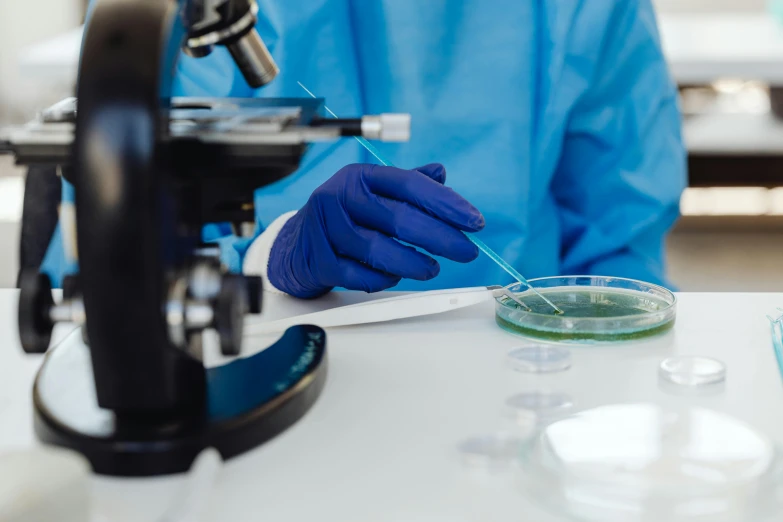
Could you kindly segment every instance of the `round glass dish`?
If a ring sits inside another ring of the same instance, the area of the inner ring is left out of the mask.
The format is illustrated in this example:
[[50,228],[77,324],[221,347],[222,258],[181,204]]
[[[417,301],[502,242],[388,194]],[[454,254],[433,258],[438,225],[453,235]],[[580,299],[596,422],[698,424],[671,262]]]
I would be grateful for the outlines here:
[[664,333],[673,327],[676,315],[676,298],[673,293],[663,287],[629,279],[598,276],[560,276],[529,280],[530,285],[564,311],[562,315],[555,313],[551,307],[529,289],[519,292],[522,285],[518,283],[507,288],[530,308],[529,312],[507,296],[496,297],[495,314],[497,324],[509,332],[532,338],[550,341],[580,343],[610,342],[636,340]]
[[588,410],[549,425],[525,442],[520,449],[520,484],[525,494],[556,514],[590,522],[736,522],[779,520],[781,505],[781,479],[783,475],[780,450],[770,438],[739,420],[719,412],[698,408],[664,409],[652,403],[610,405]]

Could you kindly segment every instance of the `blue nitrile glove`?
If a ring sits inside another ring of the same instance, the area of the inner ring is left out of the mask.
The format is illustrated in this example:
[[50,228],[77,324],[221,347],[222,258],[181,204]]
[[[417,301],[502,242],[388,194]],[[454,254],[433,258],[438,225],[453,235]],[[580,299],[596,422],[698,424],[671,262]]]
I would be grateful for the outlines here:
[[393,287],[403,278],[426,280],[436,277],[440,269],[437,261],[409,246],[399,243],[396,239],[443,257],[459,262],[470,262],[478,256],[478,250],[460,231],[480,231],[484,226],[484,218],[477,209],[451,189],[443,185],[446,174],[443,165],[431,164],[412,170],[368,164],[355,164],[344,167],[314,192],[305,205],[284,225],[272,246],[268,266],[268,278],[276,288],[296,297],[309,298],[321,295],[336,287],[373,292]]

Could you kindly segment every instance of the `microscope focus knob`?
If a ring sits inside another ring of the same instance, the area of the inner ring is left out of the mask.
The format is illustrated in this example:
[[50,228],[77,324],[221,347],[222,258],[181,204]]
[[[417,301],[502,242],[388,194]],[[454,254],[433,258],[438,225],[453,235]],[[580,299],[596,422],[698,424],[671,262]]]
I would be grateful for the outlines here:
[[80,297],[81,293],[78,276],[74,275],[69,275],[62,278],[62,296],[64,300],[68,300]]
[[263,281],[260,276],[245,276],[248,291],[249,307],[248,313],[256,315],[261,313],[262,309],[262,299]]
[[52,294],[51,282],[47,276],[35,270],[25,270],[21,275],[19,283],[20,289],[20,294],[18,312],[18,323],[22,347],[26,353],[44,353],[48,348],[54,326],[50,313],[54,305]]
[[236,274],[225,274],[222,278],[221,287],[215,303],[215,327],[219,335],[221,351],[224,355],[236,355],[240,353],[243,334],[244,317],[248,312],[250,307],[248,301],[249,294],[247,282],[244,276]]

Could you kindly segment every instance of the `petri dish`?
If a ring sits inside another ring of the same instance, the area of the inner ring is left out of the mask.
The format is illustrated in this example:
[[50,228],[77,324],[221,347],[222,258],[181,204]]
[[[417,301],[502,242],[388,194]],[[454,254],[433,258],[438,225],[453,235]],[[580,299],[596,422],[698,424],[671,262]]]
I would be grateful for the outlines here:
[[524,443],[520,451],[520,484],[525,494],[557,515],[590,522],[695,522],[732,522],[773,520],[783,506],[780,495],[783,472],[780,450],[769,438],[741,421],[719,412],[700,408],[668,410],[653,404],[619,404],[592,409],[552,423]]
[[517,283],[507,288],[531,308],[528,312],[507,296],[496,297],[495,313],[496,323],[506,331],[534,339],[567,343],[603,343],[636,340],[663,334],[674,326],[676,314],[676,298],[673,293],[662,287],[636,280],[598,276],[560,276],[529,280],[530,285],[545,296],[566,313],[560,315],[555,313],[552,308],[530,290],[522,291],[523,285]]
[[466,467],[496,470],[510,467],[518,461],[519,451],[523,441],[520,437],[506,432],[498,432],[469,438],[459,444],[458,450]]
[[572,411],[574,403],[570,396],[562,393],[554,393],[538,391],[517,394],[508,398],[505,403],[507,413],[514,421],[523,426],[538,424],[544,424],[566,416]]
[[776,359],[781,376],[783,377],[783,323],[780,322],[783,320],[783,315],[780,315],[775,318],[768,316],[771,323],[772,335],[774,350]]
[[514,369],[518,371],[532,373],[548,373],[564,371],[571,367],[571,355],[569,350],[565,348],[552,345],[536,344],[534,345],[528,345],[513,349],[509,351],[507,357],[509,365]]
[[674,384],[685,386],[704,386],[717,384],[725,380],[726,374],[726,367],[724,363],[716,359],[706,357],[690,356],[679,356],[668,358],[661,362],[659,369],[659,375],[664,379]]

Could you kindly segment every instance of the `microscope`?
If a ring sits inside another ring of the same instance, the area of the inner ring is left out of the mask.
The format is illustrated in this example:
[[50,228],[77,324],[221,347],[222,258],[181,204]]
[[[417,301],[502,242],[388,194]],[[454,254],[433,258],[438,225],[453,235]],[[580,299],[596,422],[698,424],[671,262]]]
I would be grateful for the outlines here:
[[[410,116],[389,114],[348,119],[322,118],[323,100],[307,98],[172,98],[171,81],[181,52],[197,58],[208,55],[217,45],[226,47],[249,86],[260,87],[275,79],[279,69],[255,28],[258,10],[255,0],[97,0],[85,25],[76,95],[44,111],[35,121],[15,129],[0,145],[0,150],[14,155],[19,165],[55,165],[74,188],[78,271],[63,282],[63,299],[55,303],[49,278],[35,270],[20,276],[19,327],[22,347],[29,353],[46,353],[33,387],[34,429],[40,441],[76,450],[85,456],[98,475],[147,476],[184,472],[204,448],[215,447],[225,460],[248,451],[284,431],[308,412],[325,386],[326,366],[326,333],[314,324],[290,327],[277,342],[252,356],[240,357],[245,315],[261,313],[261,279],[226,272],[213,248],[201,242],[202,227],[209,223],[232,223],[238,228],[254,221],[253,191],[294,173],[311,143],[355,136],[388,141],[408,141]],[[206,368],[204,356],[210,334],[231,362]],[[81,324],[82,330],[49,349],[53,327],[60,322]]]

